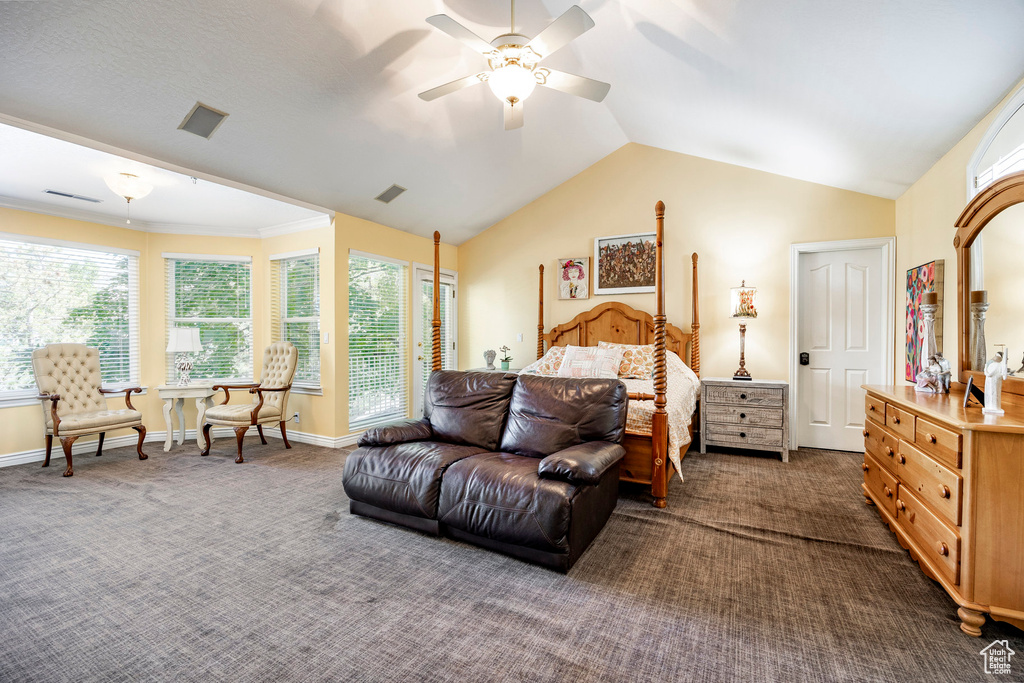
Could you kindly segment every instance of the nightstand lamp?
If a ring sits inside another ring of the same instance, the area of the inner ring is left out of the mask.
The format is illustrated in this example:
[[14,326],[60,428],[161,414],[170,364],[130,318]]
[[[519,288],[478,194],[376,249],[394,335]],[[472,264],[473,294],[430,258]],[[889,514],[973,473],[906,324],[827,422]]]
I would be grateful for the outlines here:
[[739,367],[733,375],[733,380],[752,380],[751,374],[745,369],[745,343],[746,321],[757,318],[757,312],[755,304],[756,287],[747,287],[744,279],[739,287],[730,288],[730,301],[731,317],[740,320],[739,326],[740,336],[740,354]]
[[169,333],[169,341],[166,351],[170,353],[176,353],[175,368],[179,374],[178,386],[186,386],[190,384],[190,374],[194,364],[189,354],[200,352],[202,347],[198,328],[183,328],[173,327]]

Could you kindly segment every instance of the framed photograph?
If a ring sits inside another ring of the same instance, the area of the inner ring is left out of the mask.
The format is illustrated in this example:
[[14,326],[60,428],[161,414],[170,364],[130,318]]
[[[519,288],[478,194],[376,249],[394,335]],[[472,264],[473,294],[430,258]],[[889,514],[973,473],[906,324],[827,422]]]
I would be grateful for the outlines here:
[[655,293],[656,249],[656,234],[652,232],[596,238],[594,244],[594,258],[597,270],[595,294],[600,295],[635,293]]
[[590,295],[590,257],[580,257],[576,258],[558,259],[558,269],[557,273],[558,283],[559,299],[588,299]]
[[905,379],[912,382],[916,380],[917,374],[921,372],[925,359],[921,358],[922,346],[924,335],[924,325],[920,313],[920,305],[924,292],[937,292],[939,307],[936,312],[935,327],[937,351],[942,353],[942,313],[944,274],[944,260],[936,260],[908,270],[906,285],[906,356]]

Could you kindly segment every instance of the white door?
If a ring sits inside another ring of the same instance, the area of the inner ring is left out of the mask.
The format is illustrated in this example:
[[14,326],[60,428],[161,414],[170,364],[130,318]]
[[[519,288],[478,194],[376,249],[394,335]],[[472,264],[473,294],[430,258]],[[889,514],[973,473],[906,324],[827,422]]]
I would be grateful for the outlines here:
[[[423,414],[424,389],[431,370],[431,323],[433,315],[433,272],[431,268],[417,265],[413,271],[414,276],[413,289],[414,294],[413,331],[412,339],[413,347],[413,385],[414,398],[412,415],[417,418]],[[441,297],[440,301],[442,369],[452,369],[457,367],[457,291],[456,277],[452,273],[442,272],[440,276]]]
[[797,256],[796,367],[797,434],[799,446],[851,451],[863,450],[864,391],[861,384],[887,384],[887,336],[891,327],[885,322],[890,310],[883,297],[889,296],[888,249],[883,247],[801,252]]

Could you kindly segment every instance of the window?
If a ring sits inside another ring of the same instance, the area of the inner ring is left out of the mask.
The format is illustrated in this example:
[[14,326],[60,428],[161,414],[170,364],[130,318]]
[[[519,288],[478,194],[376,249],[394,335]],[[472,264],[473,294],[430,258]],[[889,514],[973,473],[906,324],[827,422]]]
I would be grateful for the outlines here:
[[998,114],[978,145],[968,165],[968,199],[981,192],[988,185],[1002,177],[1024,169],[1024,87],[1021,87],[1011,98]]
[[22,402],[38,394],[31,365],[31,351],[50,343],[82,343],[99,349],[104,384],[108,386],[133,386],[139,383],[139,297],[138,252],[12,235],[0,234],[0,402]]
[[272,341],[290,341],[298,350],[298,363],[293,383],[296,388],[320,390],[320,384],[319,253],[317,249],[312,251],[271,256],[271,301]]
[[[251,260],[247,257],[201,256],[165,254],[166,271],[168,330],[174,327],[199,327],[202,351],[194,355],[193,379],[224,380],[252,382],[253,376],[252,324],[251,305]],[[167,382],[177,381],[173,353],[167,355]]]
[[408,407],[406,316],[408,266],[402,262],[352,251],[349,260],[349,422],[351,431],[408,416]]

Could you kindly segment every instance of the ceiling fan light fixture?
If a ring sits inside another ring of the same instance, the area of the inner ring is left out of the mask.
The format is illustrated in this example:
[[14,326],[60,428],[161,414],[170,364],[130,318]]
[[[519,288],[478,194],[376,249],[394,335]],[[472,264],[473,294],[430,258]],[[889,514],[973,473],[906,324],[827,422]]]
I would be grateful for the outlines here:
[[140,199],[148,195],[152,191],[153,186],[132,173],[122,172],[116,176],[105,178],[105,182],[110,189],[116,194],[126,199],[128,210],[125,223],[130,224],[130,202],[134,199]]
[[487,80],[488,85],[497,98],[502,101],[507,101],[513,104],[524,101],[533,91],[537,83],[532,71],[515,62],[509,62],[504,65],[494,69]]

